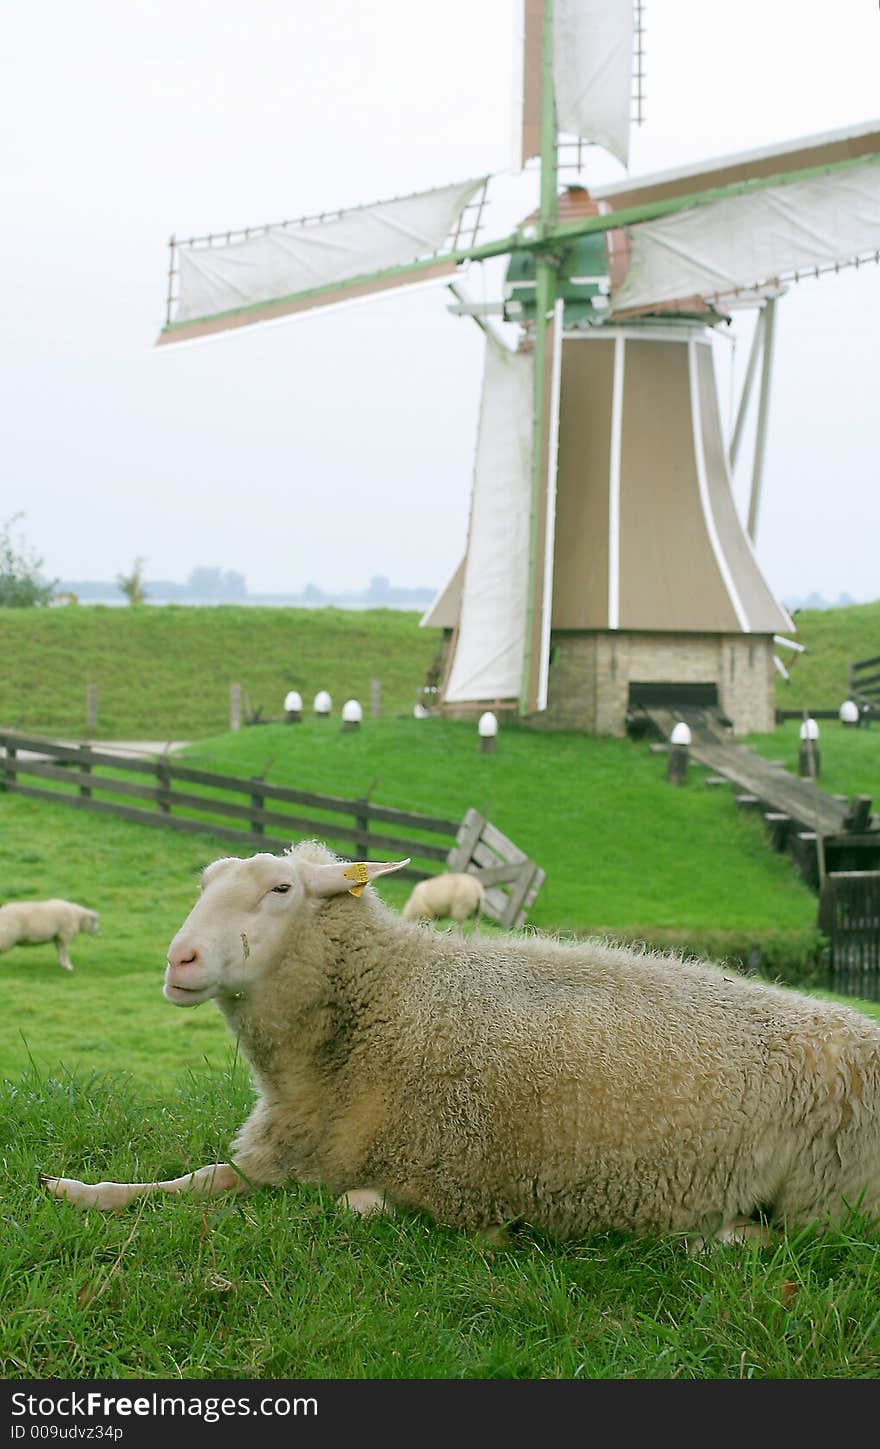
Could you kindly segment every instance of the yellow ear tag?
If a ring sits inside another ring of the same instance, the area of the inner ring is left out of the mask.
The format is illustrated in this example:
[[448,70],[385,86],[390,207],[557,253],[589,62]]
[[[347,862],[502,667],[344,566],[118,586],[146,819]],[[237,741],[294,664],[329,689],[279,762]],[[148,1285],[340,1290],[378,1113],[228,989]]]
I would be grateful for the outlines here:
[[348,893],[359,898],[370,878],[365,863],[357,862],[342,871],[343,876],[358,883],[349,889]]

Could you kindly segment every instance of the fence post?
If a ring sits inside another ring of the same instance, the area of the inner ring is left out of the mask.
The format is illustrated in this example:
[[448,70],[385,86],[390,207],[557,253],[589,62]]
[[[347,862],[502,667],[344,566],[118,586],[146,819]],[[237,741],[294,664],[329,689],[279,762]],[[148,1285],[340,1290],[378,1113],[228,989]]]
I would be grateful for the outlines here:
[[[92,765],[91,758],[92,752],[91,747],[87,744],[82,744],[79,750],[79,769],[81,773],[90,775],[92,771]],[[79,796],[91,799],[92,791],[88,785],[80,784],[79,789]]]
[[[355,802],[356,810],[355,821],[358,832],[356,843],[356,848],[359,858],[364,861],[369,860],[369,842],[368,838],[369,828],[369,818],[366,812],[369,803],[367,797],[359,797]],[[358,809],[362,812],[357,814]]]
[[171,810],[170,795],[171,786],[168,760],[163,756],[156,761],[156,773],[158,782],[157,799],[157,807],[160,812],[170,814]]
[[87,686],[86,699],[86,729],[87,733],[91,733],[96,729],[98,718],[98,685],[91,683]]
[[10,786],[14,786],[16,777],[15,762],[17,752],[15,746],[11,744],[7,741],[5,745],[5,755],[3,773],[2,788],[5,789]]
[[[265,799],[265,794],[256,789],[251,792],[251,806],[256,811],[263,811]],[[250,822],[251,833],[262,836],[265,832],[265,827],[263,822],[253,818]],[[262,783],[262,777],[253,777],[255,784]]]
[[230,700],[229,727],[230,731],[236,731],[240,729],[242,724],[242,688],[240,684],[231,684],[230,689]]
[[374,720],[380,717],[381,707],[381,682],[377,679],[370,680],[370,698],[371,716]]

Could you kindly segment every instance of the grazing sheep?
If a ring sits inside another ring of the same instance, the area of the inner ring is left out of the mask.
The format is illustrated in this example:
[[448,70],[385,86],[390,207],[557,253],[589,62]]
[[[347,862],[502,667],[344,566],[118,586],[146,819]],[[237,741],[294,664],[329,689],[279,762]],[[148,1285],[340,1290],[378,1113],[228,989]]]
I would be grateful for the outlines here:
[[73,937],[82,932],[97,933],[99,928],[99,916],[97,912],[75,903],[60,899],[50,899],[43,901],[10,902],[0,907],[0,954],[17,945],[31,945],[55,942],[59,965],[68,970],[74,969],[67,950]]
[[478,878],[468,873],[445,873],[418,882],[411,892],[402,913],[406,920],[430,920],[447,916],[457,923],[461,923],[471,916],[478,916],[483,906],[485,890]]
[[204,870],[199,898],[170,945],[163,994],[180,1007],[215,1000],[253,1069],[258,1099],[225,1161],[165,1182],[87,1185],[65,1177],[46,1179],[49,1191],[83,1207],[118,1208],[144,1193],[240,1191],[294,1179],[329,1189],[349,1208],[364,1213],[400,1204],[466,1231],[519,1220],[566,1239],[608,1227],[640,1233],[680,1232],[725,1241],[760,1232],[759,1217],[787,1225],[842,1217],[847,1204],[880,1207],[880,1026],[854,1010],[738,975],[720,966],[590,941],[568,943],[540,935],[464,938],[403,921],[365,882],[407,864],[345,864],[313,841],[283,854],[217,860]]

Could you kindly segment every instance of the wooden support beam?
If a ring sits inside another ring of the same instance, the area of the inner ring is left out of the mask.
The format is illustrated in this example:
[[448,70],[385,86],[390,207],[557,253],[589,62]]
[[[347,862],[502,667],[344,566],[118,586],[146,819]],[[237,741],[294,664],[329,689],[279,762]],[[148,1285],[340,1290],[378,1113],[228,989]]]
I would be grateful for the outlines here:
[[769,835],[772,848],[778,851],[783,851],[787,843],[789,833],[793,823],[791,816],[783,812],[773,811],[765,811],[763,816]]

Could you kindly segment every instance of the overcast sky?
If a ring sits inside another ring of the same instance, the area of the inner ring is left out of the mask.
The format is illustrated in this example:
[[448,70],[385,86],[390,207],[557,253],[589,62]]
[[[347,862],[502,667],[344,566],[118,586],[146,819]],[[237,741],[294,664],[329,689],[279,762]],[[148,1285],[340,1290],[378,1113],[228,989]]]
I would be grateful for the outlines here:
[[[167,239],[355,205],[510,167],[511,156],[512,5],[509,0],[447,0],[440,8],[407,0],[5,0],[0,9],[0,132],[4,139],[0,252],[5,289],[0,347],[0,523],[24,512],[16,527],[53,577],[111,579],[143,555],[147,577],[183,580],[199,564],[241,571],[252,591],[362,589],[376,573],[402,586],[441,585],[464,552],[483,348],[475,323],[448,314],[446,289],[436,287],[156,351],[153,345],[163,319]],[[791,287],[778,309],[777,365],[757,554],[778,596],[849,593],[862,602],[880,597],[880,419],[877,354],[880,266]],[[633,134],[632,175],[871,120],[880,113],[880,13],[876,0],[713,0],[647,0],[647,122]],[[752,313],[736,322],[737,347],[718,346],[724,414],[747,353]],[[532,208],[534,178],[507,185],[497,230]],[[624,178],[620,164],[595,149],[586,184]],[[494,296],[494,277],[471,268],[465,284],[474,295]]]

